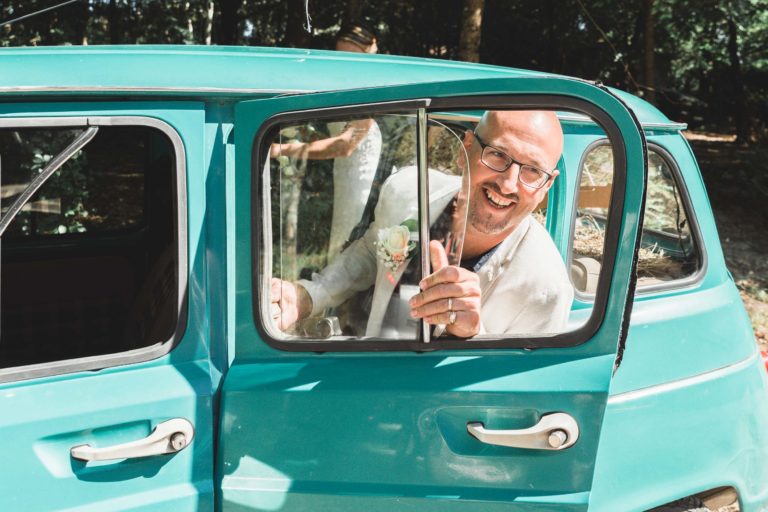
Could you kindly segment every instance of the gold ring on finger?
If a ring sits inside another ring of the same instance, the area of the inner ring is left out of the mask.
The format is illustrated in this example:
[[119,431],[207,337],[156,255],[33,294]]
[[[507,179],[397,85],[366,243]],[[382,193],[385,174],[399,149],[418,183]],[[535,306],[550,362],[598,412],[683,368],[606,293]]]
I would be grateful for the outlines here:
[[448,324],[451,325],[453,325],[454,324],[456,320],[457,314],[455,311],[451,311],[449,316],[449,320]]
[[448,302],[448,308],[447,308],[449,312],[452,312],[453,310],[453,302],[452,298],[449,297],[447,300]]

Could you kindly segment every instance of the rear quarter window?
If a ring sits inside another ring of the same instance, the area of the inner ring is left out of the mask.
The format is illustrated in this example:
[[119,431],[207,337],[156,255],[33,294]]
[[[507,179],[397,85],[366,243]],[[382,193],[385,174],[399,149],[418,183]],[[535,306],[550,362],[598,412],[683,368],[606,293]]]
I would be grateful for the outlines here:
[[[648,151],[648,181],[641,242],[637,266],[637,291],[649,290],[656,287],[675,286],[695,275],[702,266],[701,247],[694,235],[693,220],[680,175],[671,156],[658,146],[650,145]],[[598,143],[588,147],[581,162],[576,200],[576,215],[574,223],[571,262],[571,275],[577,290],[583,294],[594,293],[597,278],[602,262],[606,223],[613,181],[613,155],[610,145]]]

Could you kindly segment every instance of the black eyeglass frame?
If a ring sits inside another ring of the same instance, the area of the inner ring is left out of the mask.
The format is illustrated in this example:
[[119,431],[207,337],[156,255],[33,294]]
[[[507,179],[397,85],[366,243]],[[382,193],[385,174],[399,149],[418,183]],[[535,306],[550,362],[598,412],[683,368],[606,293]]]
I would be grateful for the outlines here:
[[[505,152],[489,144],[485,143],[479,135],[474,130],[472,134],[479,144],[481,148],[481,161],[485,166],[494,171],[500,173],[504,172],[514,164],[518,164],[520,170],[518,173],[518,181],[522,184],[533,189],[541,189],[553,177],[552,173],[536,167],[529,164],[525,164],[516,160]],[[497,169],[486,162],[484,157],[485,149],[489,147],[504,155],[510,162],[502,169]],[[522,180],[522,168],[525,167],[536,170],[538,172],[542,173],[547,177],[538,185],[529,184]]]

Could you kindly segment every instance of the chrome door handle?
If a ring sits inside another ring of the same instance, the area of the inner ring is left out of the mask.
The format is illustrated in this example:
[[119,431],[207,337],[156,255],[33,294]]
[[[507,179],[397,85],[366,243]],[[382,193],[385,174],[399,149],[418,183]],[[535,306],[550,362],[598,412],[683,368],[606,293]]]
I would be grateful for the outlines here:
[[181,418],[176,418],[164,422],[157,425],[150,435],[142,439],[122,444],[101,448],[95,448],[87,444],[72,447],[70,453],[72,458],[84,461],[97,461],[134,458],[175,453],[180,451],[190,444],[194,436],[194,427],[188,420]]
[[553,413],[542,416],[539,422],[534,426],[526,429],[512,430],[487,430],[482,423],[476,422],[467,423],[467,429],[469,433],[480,441],[487,444],[517,448],[547,450],[563,450],[575,444],[579,436],[579,429],[576,420],[571,416],[565,413]]

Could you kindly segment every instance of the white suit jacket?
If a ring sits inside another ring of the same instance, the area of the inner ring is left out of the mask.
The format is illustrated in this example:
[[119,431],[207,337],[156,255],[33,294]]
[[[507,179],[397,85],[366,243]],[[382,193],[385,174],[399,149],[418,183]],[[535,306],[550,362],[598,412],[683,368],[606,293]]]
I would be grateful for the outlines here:
[[[529,216],[501,245],[479,271],[482,299],[480,334],[500,335],[541,334],[562,332],[565,328],[573,296],[573,291],[561,257],[545,229]],[[314,274],[311,280],[298,281],[307,290],[313,302],[312,315],[320,314],[324,309],[340,304],[357,292],[365,290],[375,284],[366,336],[378,336],[394,289],[406,265],[391,274],[394,279],[387,278],[389,271],[377,256],[375,243],[380,229],[400,225],[406,220],[418,218],[416,167],[408,167],[392,175],[382,186],[379,203],[376,207],[373,221],[363,237],[354,242],[319,273]],[[461,178],[430,170],[430,225],[434,222],[460,189]]]

